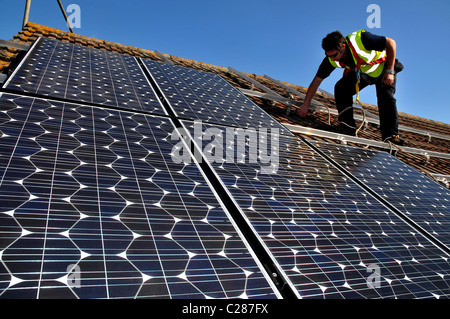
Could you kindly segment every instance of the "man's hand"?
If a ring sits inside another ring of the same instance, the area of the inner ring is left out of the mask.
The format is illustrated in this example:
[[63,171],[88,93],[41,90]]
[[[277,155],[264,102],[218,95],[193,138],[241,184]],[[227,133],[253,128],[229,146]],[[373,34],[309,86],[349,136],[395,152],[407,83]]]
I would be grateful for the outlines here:
[[299,106],[298,107],[295,113],[297,115],[300,117],[305,117],[308,111],[310,104],[311,101],[313,97],[317,91],[320,85],[323,80],[316,75],[315,77],[308,88],[302,105],[299,101],[293,105]]
[[305,117],[307,113],[309,108],[309,104],[302,104],[301,106],[297,108],[296,115],[298,115],[298,116],[303,118],[304,117]]
[[392,74],[386,72],[383,77],[382,82],[383,83],[388,86],[394,84],[395,80],[395,76]]

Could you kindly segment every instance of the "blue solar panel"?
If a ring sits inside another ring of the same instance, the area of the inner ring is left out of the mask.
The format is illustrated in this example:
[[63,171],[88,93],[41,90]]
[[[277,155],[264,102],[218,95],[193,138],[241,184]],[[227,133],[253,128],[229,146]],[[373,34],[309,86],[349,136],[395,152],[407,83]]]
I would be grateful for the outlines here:
[[315,145],[368,187],[378,194],[406,216],[450,249],[450,191],[402,162],[388,153],[342,145],[315,142]]
[[93,48],[81,46],[50,39],[40,38],[35,44],[21,66],[4,87],[14,91],[35,94],[48,97],[62,98],[78,102],[92,103],[101,105],[118,107],[162,115],[166,114],[163,108],[135,58],[131,56]]
[[245,128],[257,128],[261,127],[278,128],[281,134],[293,135],[292,133],[270,116],[238,90],[220,76],[216,74],[173,65],[150,60],[143,60],[144,64],[147,68],[173,109],[176,117],[183,119],[200,120],[205,122]]
[[[277,298],[290,296],[289,288],[300,298],[450,298],[450,269],[448,250],[436,244],[426,232],[443,243],[448,244],[448,192],[386,154],[344,147],[317,144],[332,160],[327,159],[296,137],[220,76],[210,73],[47,39],[39,39],[3,88],[9,93],[0,93],[0,278],[0,298]],[[188,140],[180,141],[186,127],[197,144],[193,158]],[[352,178],[334,166],[334,160],[352,174]],[[387,206],[375,196],[374,192],[397,208]],[[369,186],[370,190],[355,182],[355,178]],[[273,269],[280,278],[274,280]]]
[[[279,154],[279,164],[271,174],[262,173],[259,159],[251,159],[251,141],[247,148],[246,157],[242,158],[235,148],[227,148],[229,159],[209,161],[209,163],[248,222],[270,253],[289,283],[301,298],[423,298],[448,297],[450,293],[450,267],[448,255],[429,241],[301,141],[294,137],[280,136],[278,144],[263,136],[267,143],[263,146]],[[186,126],[204,151],[211,142],[209,130],[221,129],[221,138],[214,139],[217,144],[234,139],[224,127],[203,124],[202,135],[194,135],[193,122],[184,121]]]
[[167,118],[4,94],[0,98],[2,113],[0,146],[0,298],[277,298],[279,295],[252,251],[195,164],[176,163],[170,155],[176,143],[170,139],[175,130],[172,121]]

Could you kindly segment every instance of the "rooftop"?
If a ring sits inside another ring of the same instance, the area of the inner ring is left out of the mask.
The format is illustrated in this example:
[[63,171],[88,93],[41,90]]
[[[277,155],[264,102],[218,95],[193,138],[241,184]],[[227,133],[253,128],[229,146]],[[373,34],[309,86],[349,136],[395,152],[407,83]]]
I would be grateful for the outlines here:
[[[377,107],[373,105],[362,103],[363,110],[355,109],[355,115],[370,120],[361,129],[358,134],[359,139],[355,140],[342,135],[328,135],[323,132],[333,132],[333,125],[338,124],[334,99],[329,93],[319,91],[314,98],[321,106],[321,110],[309,112],[306,118],[299,118],[292,112],[286,114],[292,100],[303,101],[302,96],[295,96],[287,90],[285,86],[301,93],[306,93],[306,88],[298,85],[282,82],[283,86],[266,76],[246,73],[245,75],[263,85],[263,89],[228,68],[217,66],[157,52],[93,38],[52,28],[29,22],[25,27],[15,35],[12,41],[30,45],[39,37],[50,38],[75,44],[82,45],[148,59],[163,61],[177,65],[205,71],[220,75],[237,88],[243,89],[247,96],[281,123],[299,126],[294,132],[308,138],[373,148],[381,143],[371,143],[370,141],[381,142],[381,137],[377,125],[377,120],[371,120],[371,115],[377,116],[378,112]],[[450,147],[450,125],[418,117],[410,114],[399,113],[400,134],[408,141],[407,147],[393,147],[386,145],[381,148],[395,154],[395,156],[409,165],[433,178],[439,175],[450,175],[450,159],[438,154],[448,154]],[[20,59],[20,50],[3,46],[0,50],[0,73],[10,74]],[[305,128],[317,129],[321,131],[309,131]],[[264,88],[270,89],[270,93],[264,92]],[[358,126],[363,121],[357,121]],[[365,139],[370,140],[366,144]]]
[[[403,134],[409,141],[409,146],[398,148],[380,141],[376,118],[377,108],[368,104],[358,114],[365,125],[356,138],[332,132],[336,119],[333,97],[325,92],[318,93],[315,99],[316,110],[303,119],[287,112],[294,101],[301,101],[306,88],[257,75],[164,54],[73,34],[29,22],[1,51],[3,79],[8,78],[2,87],[1,157],[3,170],[0,197],[0,298],[25,297],[132,298],[247,298],[270,297],[297,298],[437,298],[450,296],[448,257],[450,240],[448,210],[450,192],[387,153],[391,152],[411,166],[435,178],[449,175],[449,125],[400,114]],[[262,154],[238,147],[239,161],[210,161],[211,149],[200,149],[200,161],[195,153],[207,139],[197,138],[195,119],[205,119],[202,129],[214,126],[214,136],[228,135],[228,128],[273,127],[280,129],[279,148],[271,147],[270,155],[278,154],[280,161],[266,166],[240,160],[247,155],[265,162]],[[380,264],[386,273],[380,287],[369,284],[368,270]],[[74,288],[69,276],[76,263],[84,281]],[[178,150],[191,144],[197,145],[187,151],[189,161],[176,161]],[[195,133],[179,144],[173,137],[185,130]],[[363,146],[358,148],[337,145],[342,143]],[[386,150],[374,152],[364,147]],[[292,136],[288,129],[302,137]]]

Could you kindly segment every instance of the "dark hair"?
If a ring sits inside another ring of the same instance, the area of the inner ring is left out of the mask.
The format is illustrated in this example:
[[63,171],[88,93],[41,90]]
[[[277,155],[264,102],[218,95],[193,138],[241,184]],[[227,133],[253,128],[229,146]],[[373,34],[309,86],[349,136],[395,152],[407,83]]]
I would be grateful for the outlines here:
[[341,32],[339,31],[335,31],[333,32],[328,34],[322,41],[322,48],[326,51],[339,50],[342,44],[345,43],[345,39]]

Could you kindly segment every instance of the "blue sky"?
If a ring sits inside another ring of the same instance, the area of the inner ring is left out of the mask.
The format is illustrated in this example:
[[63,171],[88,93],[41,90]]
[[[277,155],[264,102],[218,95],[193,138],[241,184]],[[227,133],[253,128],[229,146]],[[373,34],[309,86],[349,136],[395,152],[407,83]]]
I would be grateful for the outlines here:
[[[266,74],[276,79],[307,87],[313,78],[324,55],[320,40],[329,32],[339,30],[345,35],[360,29],[393,38],[397,43],[397,56],[406,68],[398,75],[397,102],[399,111],[450,124],[449,80],[450,64],[446,62],[450,49],[450,0],[419,1],[381,0],[360,1],[352,0],[327,1],[273,0],[127,0],[61,0],[66,9],[70,4],[78,4],[81,10],[81,28],[73,29],[76,33],[123,44],[161,52],[225,67],[231,66],[239,70],[260,75]],[[56,0],[32,0],[29,21],[64,30],[68,30]],[[0,38],[8,40],[21,29],[25,4],[25,0],[0,0],[2,15],[0,26]],[[369,4],[377,4],[380,8],[381,28],[369,28],[366,21],[373,12],[366,12]],[[321,88],[333,93],[335,84],[342,74],[342,70],[337,70],[322,83]],[[376,104],[375,87],[369,87],[361,92],[361,101]]]

